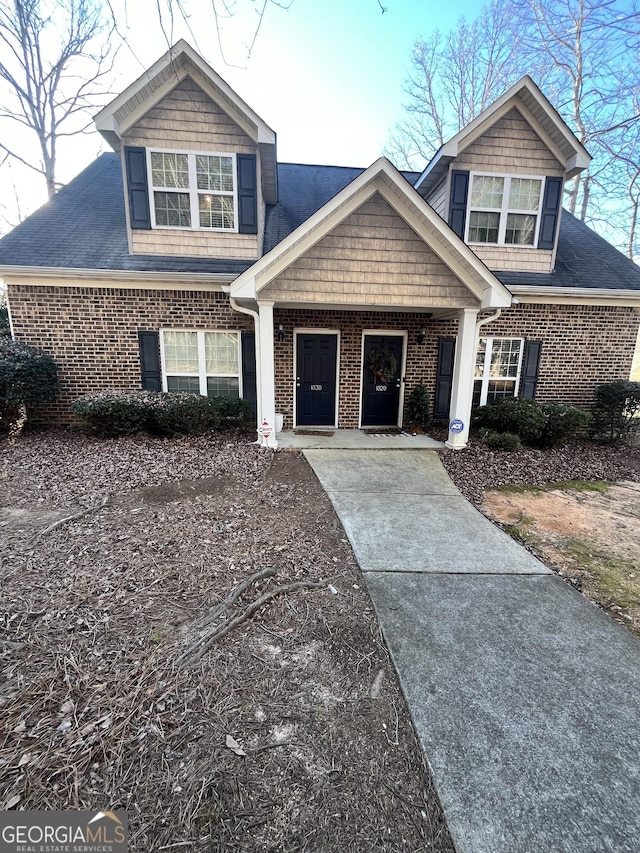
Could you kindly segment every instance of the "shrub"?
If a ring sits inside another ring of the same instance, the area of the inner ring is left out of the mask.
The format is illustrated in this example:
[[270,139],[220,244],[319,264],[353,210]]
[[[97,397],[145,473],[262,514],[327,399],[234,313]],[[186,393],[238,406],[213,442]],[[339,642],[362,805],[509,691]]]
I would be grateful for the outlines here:
[[493,430],[486,430],[482,436],[482,442],[492,449],[496,449],[513,452],[522,449],[522,442],[520,438],[517,434],[510,432],[497,432]]
[[617,444],[626,442],[632,433],[640,428],[640,382],[635,382],[623,380],[616,380],[597,387],[595,394],[595,401],[592,411],[592,416],[590,432],[593,437],[603,440],[611,444]]
[[20,418],[23,407],[54,402],[58,395],[57,367],[53,359],[43,351],[14,340],[4,334],[0,339],[0,432],[7,432]]
[[417,425],[425,429],[429,428],[430,420],[430,395],[428,390],[421,380],[418,385],[412,389],[409,395],[407,409],[407,420],[409,424]]
[[71,404],[71,411],[85,421],[101,436],[110,437],[132,434],[142,430],[161,435],[188,434],[201,434],[211,430],[221,430],[233,425],[241,425],[248,421],[250,408],[246,401],[234,398],[220,397],[203,397],[188,393],[169,393],[142,391],[113,391],[87,395]]
[[589,422],[590,414],[584,410],[573,406],[556,403],[545,403],[540,406],[545,417],[545,423],[538,443],[545,447],[554,447],[565,443],[578,433],[583,431]]
[[486,406],[475,409],[473,413],[474,424],[500,433],[509,432],[518,435],[524,444],[535,444],[539,442],[545,425],[545,416],[539,405],[534,401],[521,398],[507,398]]
[[10,335],[10,326],[6,293],[0,293],[0,336],[6,336]]

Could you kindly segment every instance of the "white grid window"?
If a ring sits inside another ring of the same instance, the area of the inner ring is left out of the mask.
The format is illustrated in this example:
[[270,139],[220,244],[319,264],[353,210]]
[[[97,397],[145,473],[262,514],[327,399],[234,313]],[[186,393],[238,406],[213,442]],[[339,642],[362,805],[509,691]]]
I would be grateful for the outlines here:
[[154,227],[165,227],[236,231],[237,207],[235,180],[235,157],[231,155],[216,155],[185,152],[148,151],[151,200]]
[[241,374],[240,333],[233,331],[216,331],[212,332],[183,330],[163,330],[162,335],[162,349],[164,389],[168,391],[185,391],[197,393],[203,396],[224,396],[237,397],[241,396]]
[[468,214],[467,239],[468,243],[486,243],[500,245],[509,245],[532,246],[536,245],[543,186],[543,179],[531,177],[514,177],[472,174]]
[[475,366],[474,383],[473,406],[484,405],[504,398],[517,396],[518,391],[524,346],[524,341],[520,338],[481,338],[477,349]]

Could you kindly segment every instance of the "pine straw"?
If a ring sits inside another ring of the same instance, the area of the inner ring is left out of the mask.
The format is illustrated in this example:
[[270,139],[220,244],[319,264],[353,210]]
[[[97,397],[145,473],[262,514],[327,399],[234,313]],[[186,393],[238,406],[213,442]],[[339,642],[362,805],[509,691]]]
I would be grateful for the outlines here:
[[[2,609],[0,707],[0,808],[51,809],[127,809],[133,851],[286,851],[321,850],[449,851],[453,850],[352,553],[325,494],[299,455],[263,453],[245,442],[216,438],[165,440],[144,437],[102,442],[76,432],[26,435],[1,447],[0,506]],[[246,613],[202,658],[179,668],[179,658],[207,631],[214,632]],[[247,754],[243,757],[227,746],[228,735]],[[284,585],[287,592],[264,598]]]

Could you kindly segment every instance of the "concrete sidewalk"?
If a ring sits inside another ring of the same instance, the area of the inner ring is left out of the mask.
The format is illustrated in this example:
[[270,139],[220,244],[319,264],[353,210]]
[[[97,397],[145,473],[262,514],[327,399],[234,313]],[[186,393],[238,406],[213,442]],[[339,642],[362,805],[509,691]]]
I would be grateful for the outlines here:
[[362,569],[424,752],[432,773],[458,853],[631,853],[640,850],[640,643],[476,511],[455,489],[434,452],[391,450],[305,450],[305,454],[336,509]]

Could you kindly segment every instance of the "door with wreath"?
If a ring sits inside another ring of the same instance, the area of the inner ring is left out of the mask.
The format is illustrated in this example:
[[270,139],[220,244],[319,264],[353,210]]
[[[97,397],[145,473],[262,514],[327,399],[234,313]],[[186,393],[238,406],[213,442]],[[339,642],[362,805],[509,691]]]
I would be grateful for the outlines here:
[[361,426],[395,427],[399,425],[399,409],[401,393],[403,343],[404,339],[403,335],[384,335],[372,333],[365,334],[363,353],[362,409]]

